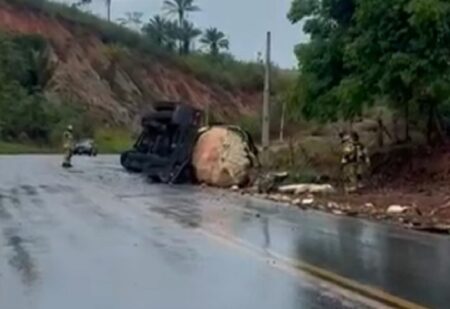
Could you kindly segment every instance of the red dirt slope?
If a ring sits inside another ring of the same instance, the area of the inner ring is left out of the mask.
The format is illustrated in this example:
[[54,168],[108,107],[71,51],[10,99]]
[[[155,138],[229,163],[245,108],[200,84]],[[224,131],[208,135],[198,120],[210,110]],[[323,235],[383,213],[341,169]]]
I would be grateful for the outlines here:
[[136,126],[141,114],[150,108],[152,103],[159,100],[181,100],[202,108],[210,104],[215,111],[228,116],[251,113],[252,109],[260,100],[260,93],[250,93],[238,90],[230,91],[218,84],[202,82],[190,74],[183,71],[167,61],[140,54],[135,51],[121,49],[114,58],[114,47],[105,45],[97,35],[80,25],[32,10],[23,9],[0,2],[0,31],[24,34],[39,34],[50,42],[49,70],[52,76],[46,88],[46,93],[84,105],[90,113],[105,124],[116,125]]

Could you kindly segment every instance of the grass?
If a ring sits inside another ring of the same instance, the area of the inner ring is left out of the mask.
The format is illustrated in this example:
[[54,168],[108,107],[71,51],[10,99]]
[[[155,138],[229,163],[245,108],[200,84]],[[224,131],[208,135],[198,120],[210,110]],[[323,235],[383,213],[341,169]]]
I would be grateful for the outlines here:
[[130,149],[134,142],[134,138],[130,132],[124,129],[115,128],[113,129],[101,129],[96,132],[95,137],[96,144],[100,153],[110,153],[108,154],[116,153],[120,153],[125,150]]
[[[115,129],[100,129],[95,132],[95,141],[100,154],[110,154],[119,153],[130,148],[134,142],[133,136],[126,129],[113,128]],[[50,145],[41,145],[30,143],[24,143],[0,141],[0,154],[6,155],[21,154],[39,154],[62,153],[62,151],[58,145],[54,146]]]
[[11,142],[0,141],[0,154],[36,154],[51,153],[55,153],[58,151],[54,148],[49,146],[47,147],[39,145],[30,144],[26,144]]

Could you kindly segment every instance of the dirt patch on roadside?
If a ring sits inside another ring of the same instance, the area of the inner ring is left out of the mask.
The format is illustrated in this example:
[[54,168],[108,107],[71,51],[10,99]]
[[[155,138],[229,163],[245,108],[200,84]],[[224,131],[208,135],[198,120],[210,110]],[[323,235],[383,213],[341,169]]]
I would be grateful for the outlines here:
[[337,189],[337,193],[325,195],[310,194],[296,195],[290,195],[277,193],[269,194],[258,194],[259,197],[293,205],[306,209],[311,209],[328,212],[337,215],[350,216],[379,221],[386,221],[401,225],[406,228],[438,233],[450,234],[450,146],[446,145],[436,149],[431,149],[424,147],[400,146],[392,148],[387,152],[381,152],[374,155],[373,166],[373,173],[368,182],[366,188],[355,194],[347,194],[342,192],[340,183],[334,183]]

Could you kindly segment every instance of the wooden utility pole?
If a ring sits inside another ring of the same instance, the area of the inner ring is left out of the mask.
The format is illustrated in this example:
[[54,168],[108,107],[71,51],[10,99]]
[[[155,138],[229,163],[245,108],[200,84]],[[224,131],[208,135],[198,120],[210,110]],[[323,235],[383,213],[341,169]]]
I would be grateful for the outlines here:
[[111,10],[112,0],[106,0],[107,12],[107,19],[109,23],[111,20]]
[[262,124],[262,146],[264,151],[269,149],[270,143],[270,103],[271,81],[271,33],[267,31],[267,41],[266,54],[265,73],[265,77],[264,94],[263,103]]

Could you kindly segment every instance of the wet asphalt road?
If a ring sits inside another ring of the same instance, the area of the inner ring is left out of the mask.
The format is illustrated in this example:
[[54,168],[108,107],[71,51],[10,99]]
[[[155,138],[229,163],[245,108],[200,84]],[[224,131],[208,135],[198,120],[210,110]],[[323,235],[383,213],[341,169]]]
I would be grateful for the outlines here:
[[418,304],[434,308],[450,308],[450,240],[444,237],[407,232],[392,227],[298,210],[252,199],[234,196],[218,190],[150,185],[139,176],[125,173],[120,167],[115,156],[100,157],[95,159],[75,158],[75,169],[68,171],[59,168],[60,158],[49,156],[0,156],[0,309],[97,309],[184,308],[188,309],[245,308],[381,308],[378,304],[314,278],[296,269],[289,261],[303,261],[366,285],[376,288]]

